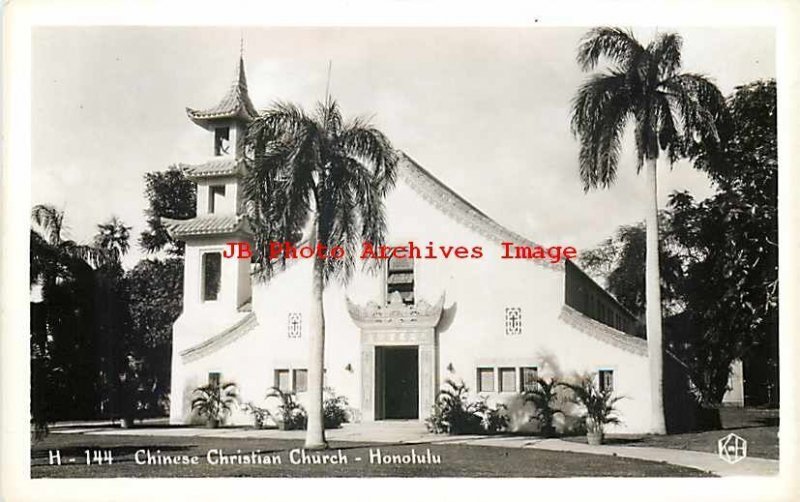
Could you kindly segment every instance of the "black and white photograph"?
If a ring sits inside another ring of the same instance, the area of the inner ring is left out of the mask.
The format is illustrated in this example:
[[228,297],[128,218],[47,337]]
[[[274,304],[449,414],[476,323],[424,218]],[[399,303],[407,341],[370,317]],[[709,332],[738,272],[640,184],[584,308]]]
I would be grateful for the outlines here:
[[780,345],[779,212],[779,123],[783,105],[778,24],[608,22],[599,16],[597,22],[542,24],[535,17],[510,26],[251,24],[41,24],[30,28],[28,186],[3,185],[4,195],[30,190],[30,196],[13,202],[29,255],[13,262],[28,287],[3,289],[29,305],[11,336],[27,351],[16,357],[16,380],[25,380],[25,426],[13,429],[28,441],[27,480],[123,478],[528,478],[678,478],[779,480],[785,458],[781,379],[791,361]]

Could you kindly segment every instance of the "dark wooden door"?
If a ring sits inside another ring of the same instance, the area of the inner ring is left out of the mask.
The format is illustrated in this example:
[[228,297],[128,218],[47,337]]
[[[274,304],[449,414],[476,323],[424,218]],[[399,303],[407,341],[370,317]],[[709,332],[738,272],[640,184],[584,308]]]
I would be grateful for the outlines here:
[[384,418],[391,419],[419,419],[418,401],[419,397],[418,374],[418,347],[384,347],[383,359],[384,412]]

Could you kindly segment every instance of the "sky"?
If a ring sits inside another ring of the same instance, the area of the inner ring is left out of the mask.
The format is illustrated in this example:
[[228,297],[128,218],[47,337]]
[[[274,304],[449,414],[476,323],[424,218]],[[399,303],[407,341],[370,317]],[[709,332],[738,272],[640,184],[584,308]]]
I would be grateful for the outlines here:
[[[367,116],[395,145],[496,221],[540,244],[592,248],[613,233],[618,226],[643,221],[646,190],[644,172],[637,176],[632,134],[626,134],[617,180],[611,188],[584,192],[578,176],[578,143],[569,130],[570,99],[587,76],[574,61],[580,38],[589,28],[313,28],[35,27],[32,40],[32,202],[52,204],[65,211],[68,238],[88,243],[98,225],[115,215],[132,227],[132,249],[123,263],[129,268],[143,256],[134,240],[145,227],[144,173],[166,169],[170,164],[203,162],[210,150],[208,133],[187,120],[185,107],[200,108],[216,105],[233,81],[242,39],[250,96],[259,110],[276,101],[290,101],[309,108],[325,96],[330,61],[330,91],[347,116]],[[775,77],[774,31],[766,28],[634,28],[634,34],[646,44],[658,32],[677,31],[684,37],[683,71],[707,74],[727,96],[740,84]],[[687,190],[700,199],[714,192],[707,177],[682,161],[671,167],[662,160],[659,177],[659,205],[663,208],[672,190]]]

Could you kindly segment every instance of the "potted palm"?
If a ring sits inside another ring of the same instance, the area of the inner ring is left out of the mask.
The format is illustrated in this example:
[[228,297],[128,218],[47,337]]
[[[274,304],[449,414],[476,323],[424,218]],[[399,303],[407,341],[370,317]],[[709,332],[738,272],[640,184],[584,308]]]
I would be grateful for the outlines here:
[[207,419],[207,426],[210,428],[217,428],[220,424],[238,403],[238,395],[235,383],[226,383],[224,384],[211,384],[200,387],[194,390],[195,397],[192,401],[191,406],[193,410],[197,412],[200,417],[205,416]]
[[573,401],[585,408],[584,421],[587,431],[587,440],[590,445],[599,445],[603,443],[605,425],[622,423],[616,415],[617,411],[615,405],[622,397],[613,395],[612,391],[608,389],[600,390],[591,376],[584,376],[576,383],[563,383],[562,385],[572,390]]
[[533,389],[523,393],[523,401],[533,403],[534,409],[532,418],[538,421],[540,428],[541,434],[547,437],[555,437],[555,428],[553,422],[556,415],[563,412],[554,405],[558,402],[557,387],[561,384],[555,376],[549,379],[537,377]]

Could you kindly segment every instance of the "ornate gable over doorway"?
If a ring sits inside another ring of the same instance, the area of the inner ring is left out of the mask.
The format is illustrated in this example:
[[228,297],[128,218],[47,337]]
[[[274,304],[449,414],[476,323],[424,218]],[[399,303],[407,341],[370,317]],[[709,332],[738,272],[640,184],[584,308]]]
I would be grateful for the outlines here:
[[346,302],[350,316],[361,330],[361,411],[363,420],[371,421],[384,416],[381,408],[383,407],[384,375],[378,374],[381,369],[376,369],[376,347],[399,346],[418,346],[418,392],[420,420],[433,404],[437,385],[437,340],[435,329],[441,318],[444,301],[444,293],[434,305],[421,299],[412,305],[405,304],[399,293],[395,292],[390,295],[388,305],[382,306],[372,301],[363,306],[355,304],[348,298]]

